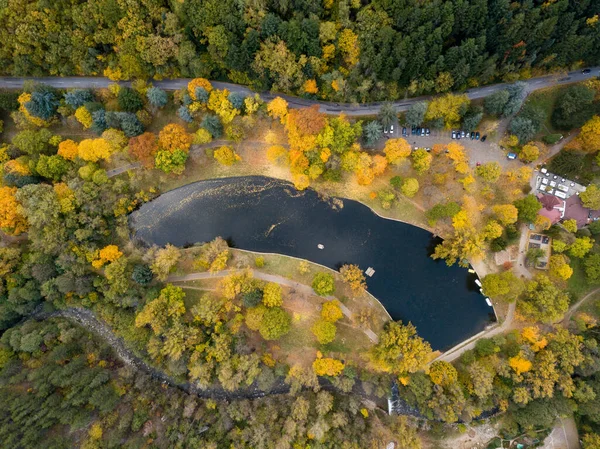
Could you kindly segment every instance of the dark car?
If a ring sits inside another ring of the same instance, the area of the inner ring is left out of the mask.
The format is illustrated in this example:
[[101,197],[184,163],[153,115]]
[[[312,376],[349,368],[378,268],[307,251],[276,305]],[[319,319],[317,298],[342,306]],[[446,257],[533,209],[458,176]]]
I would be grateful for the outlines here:
[[476,133],[472,132],[470,134],[470,138],[472,141],[475,137],[475,134]]
[[456,138],[460,140],[461,138],[461,132],[459,131],[457,131],[456,136]]
[[404,127],[402,129],[402,134],[403,136],[407,136],[407,129],[408,128]]
[[429,136],[430,134],[430,129],[428,128],[426,128],[426,136]]
[[411,131],[411,135],[415,135],[416,131],[416,126],[412,126]]
[[483,135],[481,138],[481,142],[485,142],[486,138],[487,140],[487,135]]
[[591,73],[591,69],[588,68],[586,69],[581,70],[582,75],[583,74],[586,74]]
[[475,139],[478,140],[480,139],[480,134],[481,133],[477,132],[475,134]]
[[419,136],[420,136],[421,132],[421,128],[419,127],[417,127],[416,130],[416,135]]

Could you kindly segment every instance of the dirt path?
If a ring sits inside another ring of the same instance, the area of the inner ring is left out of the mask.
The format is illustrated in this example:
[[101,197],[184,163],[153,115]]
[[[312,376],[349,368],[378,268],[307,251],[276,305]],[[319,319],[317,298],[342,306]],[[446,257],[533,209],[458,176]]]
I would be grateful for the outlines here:
[[[286,286],[307,295],[316,295],[311,286],[288,279],[282,276],[265,273],[255,270],[251,270],[255,278],[263,280],[267,282],[271,282]],[[198,280],[221,278],[238,271],[234,270],[224,270],[216,273],[202,272],[191,273],[181,276],[169,276],[167,281],[172,282],[184,282]],[[361,329],[368,337],[372,342],[377,343],[378,339],[377,335],[370,329]],[[353,319],[353,314],[344,304],[340,303],[340,307],[344,315],[351,320]],[[329,300],[338,299],[333,296],[327,296],[323,298]]]

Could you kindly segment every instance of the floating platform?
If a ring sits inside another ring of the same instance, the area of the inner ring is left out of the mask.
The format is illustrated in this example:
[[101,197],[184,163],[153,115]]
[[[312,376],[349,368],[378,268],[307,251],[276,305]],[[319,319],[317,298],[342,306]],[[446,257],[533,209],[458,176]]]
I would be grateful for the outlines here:
[[365,272],[366,275],[370,277],[372,277],[375,272],[375,270],[371,267],[369,267]]
[[482,284],[480,280],[478,279],[476,279],[475,282],[479,287],[482,287]]
[[487,297],[485,298],[487,305],[491,307],[492,305],[492,303],[489,297]]

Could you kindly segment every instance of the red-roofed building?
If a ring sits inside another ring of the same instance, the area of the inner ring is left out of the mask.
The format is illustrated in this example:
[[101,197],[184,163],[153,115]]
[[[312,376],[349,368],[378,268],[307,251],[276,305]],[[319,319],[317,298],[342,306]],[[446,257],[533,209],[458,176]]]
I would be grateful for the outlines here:
[[566,206],[564,214],[564,220],[575,219],[577,222],[577,227],[581,228],[588,224],[590,210],[584,207],[580,198],[578,195],[573,195],[566,200]]
[[537,196],[537,197],[543,207],[538,213],[540,215],[545,217],[549,219],[552,224],[555,224],[561,220],[563,216],[565,209],[565,202],[557,197],[552,195],[547,195],[540,193]]

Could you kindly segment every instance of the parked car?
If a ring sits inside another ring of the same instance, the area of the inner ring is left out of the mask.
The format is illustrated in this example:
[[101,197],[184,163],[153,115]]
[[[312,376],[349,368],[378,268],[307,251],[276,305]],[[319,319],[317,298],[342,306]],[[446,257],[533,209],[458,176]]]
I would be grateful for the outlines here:
[[421,128],[421,136],[425,136],[426,133],[425,128]]
[[591,69],[588,68],[586,69],[581,70],[582,75],[583,74],[586,74],[591,73]]
[[416,126],[412,126],[411,131],[411,135],[415,135],[416,131]]
[[509,152],[507,155],[507,157],[509,160],[513,160],[517,158],[517,154],[513,152]]
[[487,140],[487,135],[483,135],[481,138],[481,142],[485,142],[486,138]]
[[390,125],[390,129],[389,131],[392,135],[394,131],[394,125]]
[[461,132],[461,138],[465,138],[465,132],[463,129]]
[[475,136],[475,134],[476,133],[472,132],[470,134],[470,139],[473,140],[474,140]]
[[416,135],[419,136],[420,136],[421,132],[421,128],[419,127],[417,127],[416,130]]
[[456,139],[456,131],[452,131],[452,136],[451,134],[452,139]]
[[404,127],[402,129],[402,136],[407,136],[407,129],[408,128]]
[[456,132],[456,137],[457,139],[461,139],[461,132],[459,131]]
[[426,136],[429,136],[430,134],[430,129],[428,128],[426,128]]
[[475,139],[478,140],[480,139],[480,134],[481,133],[477,132],[475,134]]

